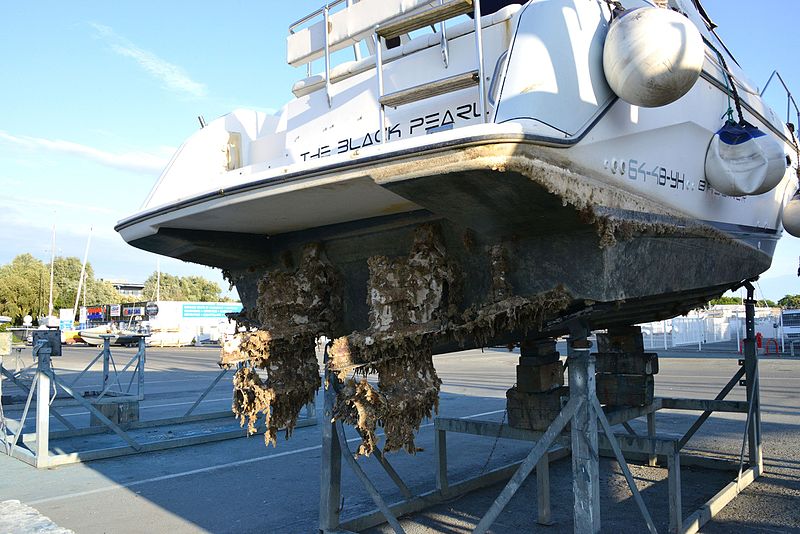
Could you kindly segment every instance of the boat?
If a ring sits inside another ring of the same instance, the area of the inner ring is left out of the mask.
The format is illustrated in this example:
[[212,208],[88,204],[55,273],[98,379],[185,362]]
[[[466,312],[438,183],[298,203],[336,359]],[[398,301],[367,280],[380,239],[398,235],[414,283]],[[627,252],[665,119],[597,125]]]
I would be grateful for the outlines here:
[[[304,349],[320,332],[332,339],[329,369],[391,373],[381,366],[392,358],[410,357],[406,377],[421,371],[415,391],[439,391],[428,355],[461,347],[487,346],[566,334],[577,324],[594,329],[660,320],[684,313],[767,270],[784,227],[800,234],[800,224],[782,213],[797,189],[798,144],[792,127],[768,106],[719,37],[699,0],[646,1],[531,0],[527,2],[450,0],[339,0],[290,25],[287,37],[287,62],[301,70],[292,99],[275,115],[241,109],[205,124],[181,146],[153,188],[140,211],[120,221],[115,228],[129,244],[144,250],[223,269],[245,305],[237,320],[252,330],[225,344],[222,363],[269,360],[290,367],[311,358]],[[316,391],[311,370],[298,391]],[[350,400],[360,384],[348,382]],[[424,394],[428,415],[434,397]],[[240,384],[258,383],[242,375]],[[352,46],[352,60],[341,60]]]
[[109,339],[110,344],[116,343],[119,336],[118,331],[110,325],[100,325],[91,328],[80,330],[80,338],[87,344],[95,346],[102,346],[106,337]]
[[148,334],[137,328],[128,328],[126,329],[121,329],[117,332],[118,336],[114,343],[118,345],[129,347],[138,346],[141,337]]

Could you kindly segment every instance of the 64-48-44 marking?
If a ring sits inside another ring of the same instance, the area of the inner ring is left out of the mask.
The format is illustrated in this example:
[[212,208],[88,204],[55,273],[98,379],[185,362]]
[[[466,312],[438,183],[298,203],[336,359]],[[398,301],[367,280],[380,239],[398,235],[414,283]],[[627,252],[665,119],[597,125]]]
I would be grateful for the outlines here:
[[687,189],[685,173],[676,170],[672,170],[660,165],[652,166],[645,162],[641,162],[635,159],[629,159],[627,167],[627,177],[632,180],[638,180],[646,183],[649,179],[654,180],[657,185],[673,189],[682,190]]

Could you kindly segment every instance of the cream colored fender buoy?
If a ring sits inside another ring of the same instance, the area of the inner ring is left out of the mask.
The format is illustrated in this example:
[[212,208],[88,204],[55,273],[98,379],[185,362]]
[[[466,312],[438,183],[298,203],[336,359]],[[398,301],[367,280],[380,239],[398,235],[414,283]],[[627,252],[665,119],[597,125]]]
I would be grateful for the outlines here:
[[800,190],[798,190],[784,207],[782,213],[782,217],[784,229],[790,234],[795,237],[800,237]]
[[722,128],[715,133],[708,148],[705,160],[705,174],[711,186],[718,191],[729,196],[758,195],[773,189],[781,180],[785,173],[787,162],[782,145],[776,140],[755,127],[748,124],[741,125],[728,121]]
[[630,104],[643,107],[656,107],[669,104],[679,99],[691,89],[699,78],[704,60],[704,45],[700,33],[688,18],[672,10],[653,7],[646,7],[628,11],[612,22],[605,41],[603,53],[603,65],[606,78],[613,92]]

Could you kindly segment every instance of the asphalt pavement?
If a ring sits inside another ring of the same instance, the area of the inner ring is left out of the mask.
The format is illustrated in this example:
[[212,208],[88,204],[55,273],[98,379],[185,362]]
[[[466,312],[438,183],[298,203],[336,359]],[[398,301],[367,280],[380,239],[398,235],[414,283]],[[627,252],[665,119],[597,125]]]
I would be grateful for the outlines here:
[[[51,519],[57,526],[80,533],[111,532],[249,532],[316,533],[319,501],[320,427],[298,428],[289,440],[280,439],[275,449],[256,436],[40,470],[6,456],[0,456],[0,502],[17,500]],[[765,357],[760,366],[765,465],[766,474],[748,488],[704,528],[702,532],[800,532],[800,459],[800,359]],[[501,349],[467,351],[434,357],[442,381],[440,416],[504,421],[505,391],[514,383],[517,355]],[[182,414],[218,375],[218,348],[148,349],[142,418],[160,418]],[[670,397],[713,398],[738,368],[737,353],[714,350],[661,351],[655,394]],[[571,472],[568,458],[553,463],[551,477],[555,526],[546,527],[535,524],[535,479],[525,485],[496,523],[491,532],[572,532]],[[449,475],[454,482],[521,459],[530,451],[530,443],[451,434],[448,438]],[[402,520],[407,532],[469,532],[503,486],[493,486]],[[601,461],[602,520],[604,532],[637,532],[645,530],[615,461]],[[689,445],[690,452],[738,457],[742,445],[743,414],[713,414]],[[412,456],[402,452],[388,457],[413,492],[420,493],[434,488],[434,431],[430,421],[419,430],[418,445],[424,450]],[[687,468],[682,470],[685,516],[730,481],[730,473]],[[633,467],[634,475],[657,525],[664,526],[667,520],[665,469]],[[343,518],[373,510],[373,503],[348,468],[343,469]],[[65,378],[74,377],[96,354],[97,348],[67,347],[55,367]],[[698,414],[664,411],[658,414],[658,432],[664,436],[680,436]],[[208,394],[201,410],[213,411],[230,407],[230,378],[226,375]],[[373,460],[360,460],[389,502],[401,498],[399,491]],[[78,406],[62,410],[78,425],[88,424],[88,414]],[[82,378],[87,389],[100,379],[95,367]],[[117,362],[126,362],[133,349],[114,349]],[[745,389],[737,386],[728,398],[743,401]],[[19,417],[19,411],[6,409],[6,415]],[[633,422],[634,428],[643,429],[643,420]],[[390,532],[386,525],[372,531]],[[358,440],[350,431],[351,446]]]

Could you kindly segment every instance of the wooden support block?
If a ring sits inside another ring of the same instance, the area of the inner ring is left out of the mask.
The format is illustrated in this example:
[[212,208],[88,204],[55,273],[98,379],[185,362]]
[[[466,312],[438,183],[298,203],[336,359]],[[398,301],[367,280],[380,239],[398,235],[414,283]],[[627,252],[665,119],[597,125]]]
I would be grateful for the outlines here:
[[568,387],[563,386],[556,389],[541,393],[524,393],[513,387],[507,391],[507,408],[509,425],[514,428],[534,430],[546,430],[561,410],[561,398],[569,395]]
[[637,353],[644,352],[644,345],[640,327],[618,327],[614,328],[610,328],[606,334],[597,334],[598,353],[616,352]]
[[652,375],[608,374],[596,374],[597,397],[601,404],[612,406],[644,406],[652,403],[654,395],[654,380]]
[[536,393],[545,392],[564,385],[564,369],[560,361],[557,361],[549,364],[533,366],[525,365],[518,365],[516,370],[517,372],[517,387],[520,392],[529,393]]
[[556,341],[552,339],[524,340],[520,343],[520,354],[524,357],[551,357],[553,353],[557,354],[556,349]]
[[652,353],[604,352],[606,353],[597,353],[596,358],[596,372],[601,373],[624,374],[649,375],[653,375],[658,373],[658,354]]

